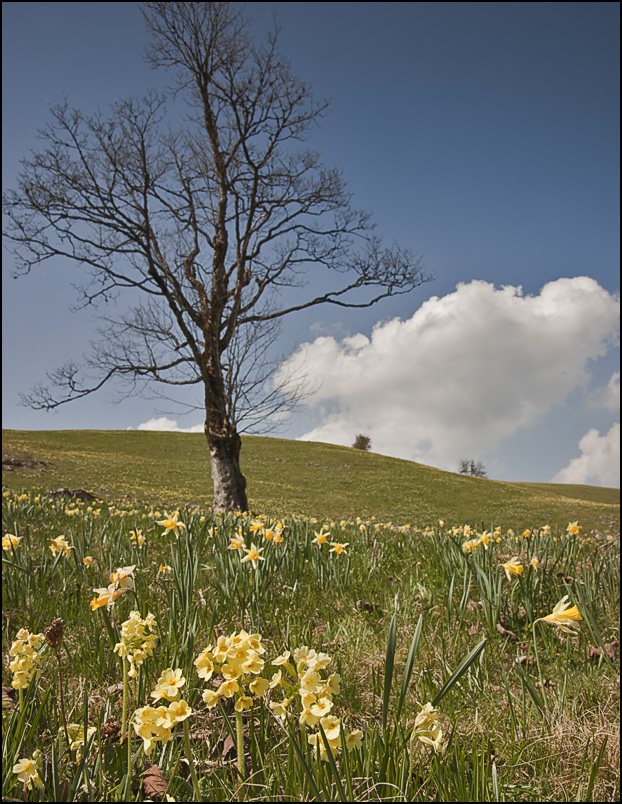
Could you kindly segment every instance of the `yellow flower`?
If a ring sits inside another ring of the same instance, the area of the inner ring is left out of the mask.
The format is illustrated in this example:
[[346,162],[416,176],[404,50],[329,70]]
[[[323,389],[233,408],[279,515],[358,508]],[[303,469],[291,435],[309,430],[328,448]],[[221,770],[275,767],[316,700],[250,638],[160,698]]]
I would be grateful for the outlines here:
[[254,570],[257,568],[257,561],[266,559],[260,555],[264,548],[258,548],[251,542],[251,549],[245,547],[243,548],[247,555],[241,559],[241,563],[251,561]]
[[514,557],[509,561],[505,563],[501,564],[505,571],[508,581],[512,581],[512,575],[521,576],[524,570],[524,568],[520,561],[519,557]]
[[346,737],[346,747],[349,752],[362,746],[363,732],[359,729],[357,729],[352,732]]
[[7,533],[2,539],[2,550],[9,551],[17,549],[23,537],[19,537],[12,534]]
[[534,556],[531,560],[530,563],[534,570],[537,570],[539,563],[539,562],[538,558]]
[[17,774],[20,781],[23,782],[25,788],[32,790],[33,784],[40,789],[43,789],[44,785],[39,776],[37,767],[35,761],[32,759],[25,758],[17,762],[13,767],[13,773]]
[[579,629],[578,621],[582,621],[582,617],[576,605],[568,608],[570,604],[566,602],[569,595],[565,595],[555,606],[552,613],[536,620],[534,624],[538,622],[545,622],[557,626],[563,631],[572,634],[576,632],[572,629]]
[[337,543],[331,542],[332,546],[330,552],[334,553],[337,555],[347,554],[345,549],[350,543]]
[[250,709],[253,705],[253,701],[252,697],[244,695],[240,695],[237,699],[234,707],[236,711],[241,712],[247,709]]
[[578,535],[579,533],[579,528],[578,521],[574,521],[576,522],[569,523],[566,529],[568,534],[574,535]]
[[136,565],[129,566],[118,568],[111,574],[110,578],[111,582],[123,588],[126,587],[132,589],[134,588],[134,572]]
[[156,688],[150,695],[156,701],[162,698],[172,702],[178,700],[181,687],[185,684],[185,679],[182,675],[182,669],[174,670],[170,668],[163,671],[158,680]]
[[249,684],[249,688],[253,694],[259,697],[263,696],[270,686],[270,682],[266,679],[260,677],[255,679]]
[[91,556],[85,556],[82,560],[84,566],[88,567],[93,565],[95,559]]
[[136,529],[130,532],[130,539],[136,543],[138,547],[142,547],[145,542],[143,535],[141,530]]
[[178,521],[179,513],[178,511],[171,515],[165,512],[163,520],[156,520],[156,523],[164,527],[165,531],[161,535],[166,536],[170,531],[174,532],[176,537],[179,538],[179,528],[187,528],[183,523]]
[[58,537],[50,540],[50,549],[55,556],[62,552],[64,558],[68,556],[71,550],[76,549],[67,543],[64,534]]
[[330,533],[325,533],[321,531],[319,532],[315,531],[316,537],[312,541],[312,543],[316,543],[319,546],[327,542],[327,539],[330,535]]
[[427,703],[418,714],[415,720],[414,729],[414,734],[421,742],[431,745],[435,751],[439,751],[442,746],[442,737],[443,733],[438,723],[439,712],[433,707],[431,703]]
[[202,698],[206,704],[209,709],[213,708],[218,702],[220,696],[217,692],[210,690],[203,691]]
[[246,549],[244,539],[240,536],[236,537],[232,537],[230,545],[228,545],[228,549],[232,550],[235,549],[239,550]]
[[272,710],[275,716],[283,721],[285,719],[287,712],[287,708],[293,699],[294,695],[280,702],[270,702],[269,706]]
[[93,611],[101,607],[105,606],[110,610],[113,606],[115,601],[126,592],[130,591],[128,587],[118,588],[117,584],[113,583],[106,588],[94,588],[93,590],[98,596],[90,601],[90,604]]

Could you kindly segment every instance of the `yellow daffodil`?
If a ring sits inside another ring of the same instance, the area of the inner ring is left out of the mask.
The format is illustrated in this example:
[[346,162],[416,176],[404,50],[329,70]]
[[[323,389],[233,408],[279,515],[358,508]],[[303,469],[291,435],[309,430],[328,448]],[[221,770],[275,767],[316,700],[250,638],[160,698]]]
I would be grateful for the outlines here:
[[134,572],[136,568],[136,565],[117,568],[110,576],[111,583],[117,584],[119,587],[133,589],[134,587]]
[[518,557],[514,557],[509,561],[505,563],[501,564],[505,571],[508,581],[512,581],[512,576],[520,576],[523,574],[524,568]]
[[125,593],[130,591],[128,587],[120,588],[114,582],[106,588],[94,588],[93,590],[96,594],[98,596],[90,601],[91,609],[94,611],[99,608],[105,606],[110,610],[118,598]]
[[347,555],[346,548],[350,543],[339,543],[331,542],[331,548],[329,552],[334,553],[339,556],[340,555]]
[[6,551],[16,550],[18,548],[21,541],[23,537],[19,537],[12,534],[7,533],[2,539],[2,549]]
[[538,558],[534,556],[531,560],[530,564],[534,570],[537,570],[539,563],[539,562]]
[[179,528],[186,528],[185,524],[178,521],[179,513],[178,511],[171,515],[165,512],[163,520],[156,520],[156,523],[166,528],[162,534],[164,536],[173,531],[176,537],[179,538]]
[[65,558],[69,555],[71,550],[76,549],[67,543],[64,534],[54,539],[51,539],[49,545],[50,549],[55,556],[61,553]]
[[257,561],[260,560],[265,561],[264,557],[260,555],[264,548],[257,548],[252,542],[250,548],[243,548],[247,555],[241,559],[241,564],[249,561],[252,563],[253,569],[257,569]]
[[245,549],[245,544],[244,539],[240,536],[236,537],[232,537],[231,542],[228,546],[228,549],[232,550],[236,549],[239,551]]
[[138,547],[142,547],[145,542],[145,540],[141,530],[136,529],[130,532],[130,539],[136,543]]
[[576,522],[569,523],[566,530],[568,534],[574,535],[578,535],[579,533],[580,527],[579,529],[578,521],[574,521]]
[[579,629],[578,621],[583,619],[576,605],[569,608],[570,604],[566,602],[569,595],[565,595],[555,606],[552,613],[536,620],[534,624],[538,622],[543,622],[557,626],[561,631],[572,634],[576,632],[572,629]]
[[83,557],[82,562],[84,566],[89,567],[93,565],[94,563],[94,558],[91,556],[87,556]]
[[326,544],[327,540],[331,533],[326,533],[321,531],[319,532],[315,531],[315,538],[311,541],[321,547],[321,545]]

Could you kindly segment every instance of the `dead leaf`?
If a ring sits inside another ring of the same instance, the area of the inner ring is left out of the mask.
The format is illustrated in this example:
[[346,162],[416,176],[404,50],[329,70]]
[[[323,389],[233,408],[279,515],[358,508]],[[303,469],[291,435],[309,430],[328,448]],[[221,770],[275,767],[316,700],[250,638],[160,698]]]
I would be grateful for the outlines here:
[[13,698],[15,691],[11,688],[6,687],[2,685],[2,706],[3,710],[11,711],[14,707],[14,703]]
[[518,641],[517,635],[513,632],[504,628],[500,623],[497,623],[496,628],[499,633],[503,636],[507,636],[511,641]]
[[223,745],[222,752],[222,756],[224,759],[230,751],[235,750],[235,743],[231,736],[232,735],[227,735]]
[[157,765],[152,765],[145,773],[143,777],[143,789],[146,796],[153,799],[164,799],[168,787],[168,783],[161,770]]

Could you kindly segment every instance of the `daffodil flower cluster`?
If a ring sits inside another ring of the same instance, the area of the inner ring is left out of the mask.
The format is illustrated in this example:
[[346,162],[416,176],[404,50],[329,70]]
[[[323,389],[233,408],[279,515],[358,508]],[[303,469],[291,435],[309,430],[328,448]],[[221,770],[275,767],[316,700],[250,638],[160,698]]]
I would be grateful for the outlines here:
[[162,673],[155,689],[150,695],[156,702],[162,699],[168,701],[168,706],[145,706],[136,710],[133,722],[135,732],[142,739],[145,753],[148,757],[157,742],[168,743],[172,737],[172,731],[176,724],[185,720],[192,714],[192,710],[186,701],[180,699],[180,690],[186,682],[180,669],[174,670],[170,668]]
[[[486,551],[492,543],[501,541],[501,528],[497,527],[492,532],[488,531],[485,531],[476,538],[464,541],[462,545],[462,549],[465,553],[469,552],[481,545],[482,545]],[[471,535],[471,530],[469,526],[464,526],[463,531],[465,535]]]
[[114,651],[122,658],[126,658],[130,665],[129,676],[133,678],[137,676],[137,669],[147,657],[152,655],[157,639],[153,631],[157,625],[153,614],[149,613],[145,619],[141,618],[139,611],[131,611],[128,619],[122,624],[121,633],[121,641],[115,645]]
[[9,668],[13,674],[12,687],[19,690],[28,688],[33,675],[37,678],[41,675],[40,664],[43,658],[38,652],[45,641],[44,633],[32,634],[26,629],[22,628],[18,632],[11,646],[9,654],[12,659],[9,664]]
[[439,751],[442,746],[442,739],[443,733],[438,722],[439,714],[437,710],[433,707],[431,703],[427,703],[420,711],[415,720],[413,733],[420,741],[433,747],[435,751]]
[[[215,672],[222,674],[223,680],[217,690],[206,690],[202,697],[208,708],[213,708],[221,697],[236,697],[235,710],[240,712],[253,706],[252,694],[261,698],[269,688],[269,682],[260,676],[265,663],[261,656],[265,653],[260,634],[248,634],[244,629],[229,636],[220,635],[214,647],[210,646],[203,651],[194,662],[199,677],[208,681]],[[248,681],[246,688],[242,685]],[[252,675],[256,678],[248,680]]]
[[[291,702],[298,696],[301,710],[299,717],[300,724],[310,727],[321,725],[333,755],[341,749],[341,721],[331,711],[333,707],[333,696],[340,691],[340,676],[336,672],[324,678],[322,674],[332,659],[327,654],[302,645],[291,654],[288,650],[271,662],[280,669],[274,674],[270,683],[271,689],[281,685],[288,694],[281,702],[271,702],[270,707],[278,719],[284,720]],[[308,736],[308,741],[324,760],[328,759],[327,749],[319,730]],[[363,735],[362,731],[357,729],[346,736],[345,741],[348,750],[360,747]],[[283,677],[283,669],[287,675]]]
[[109,611],[118,598],[125,593],[134,589],[134,572],[136,565],[129,566],[118,568],[110,575],[111,582],[108,587],[98,588],[92,589],[98,596],[91,600],[90,604],[93,611],[101,607],[106,606]]

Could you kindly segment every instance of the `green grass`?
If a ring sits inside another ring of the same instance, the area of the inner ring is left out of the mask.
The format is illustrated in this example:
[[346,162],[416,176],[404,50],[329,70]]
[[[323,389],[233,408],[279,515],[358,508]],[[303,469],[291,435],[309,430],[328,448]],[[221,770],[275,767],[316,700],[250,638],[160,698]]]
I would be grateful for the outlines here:
[[[280,515],[292,513],[326,517],[373,516],[384,522],[432,524],[442,519],[452,524],[468,522],[480,527],[535,527],[547,524],[564,529],[569,521],[579,520],[585,530],[615,531],[619,516],[619,490],[582,486],[502,482],[465,476],[410,462],[338,446],[280,439],[248,436],[243,438],[242,469],[247,478],[251,510]],[[90,491],[103,500],[126,498],[168,505],[209,505],[212,494],[208,452],[203,434],[123,431],[25,431],[3,430],[3,458],[9,456],[33,465],[3,472],[3,484],[10,489],[77,487]]]
[[[142,801],[172,795],[178,801],[619,801],[619,534],[558,534],[548,529],[492,535],[412,521],[407,528],[363,518],[340,520],[281,515],[283,542],[269,541],[250,516],[221,516],[181,509],[179,536],[157,524],[170,509],[128,502],[92,505],[42,494],[3,491],[3,531],[22,538],[13,550],[3,550],[2,579],[3,693],[3,800]],[[305,645],[330,657],[322,676],[338,672],[341,688],[331,693],[332,715],[339,719],[344,737],[360,730],[362,746],[350,753],[341,742],[326,760],[316,757],[307,737],[319,734],[319,725],[300,725],[299,680],[270,690],[239,717],[241,740],[236,744],[238,718],[228,697],[210,710],[201,695],[220,686],[220,677],[202,681],[193,661],[209,644],[242,628],[260,635],[265,648],[263,676],[267,681],[278,668],[270,663],[279,655]],[[118,737],[136,711],[151,702],[151,692],[165,669],[180,669],[185,680],[181,695],[194,711],[149,757],[132,727],[131,743]],[[42,633],[57,617],[65,623],[58,658],[48,645],[41,648],[41,676],[15,695],[8,653],[20,628]],[[113,650],[131,610],[155,614],[156,647],[140,666],[136,680],[124,682],[124,664]],[[134,589],[120,597],[111,611],[89,605],[117,567],[134,568]],[[565,594],[582,614],[575,635],[536,620],[549,614]],[[418,737],[419,714],[428,702],[438,709],[438,752]],[[36,759],[43,790],[24,791],[12,767],[21,759]],[[63,726],[63,706],[72,732],[93,728],[91,742],[81,753],[68,749]],[[263,548],[256,571],[229,543],[239,535]],[[282,723],[269,706],[292,694],[287,717]],[[501,564],[516,556],[524,569],[507,581]],[[53,556],[49,541],[62,534],[72,548]],[[328,552],[332,542],[348,543],[344,556]],[[139,547],[129,536],[137,527],[146,541]],[[316,535],[322,529],[331,533],[320,547]],[[243,786],[237,768],[244,766],[247,774]],[[307,445],[295,445],[306,460]],[[477,545],[465,552],[466,537]]]

